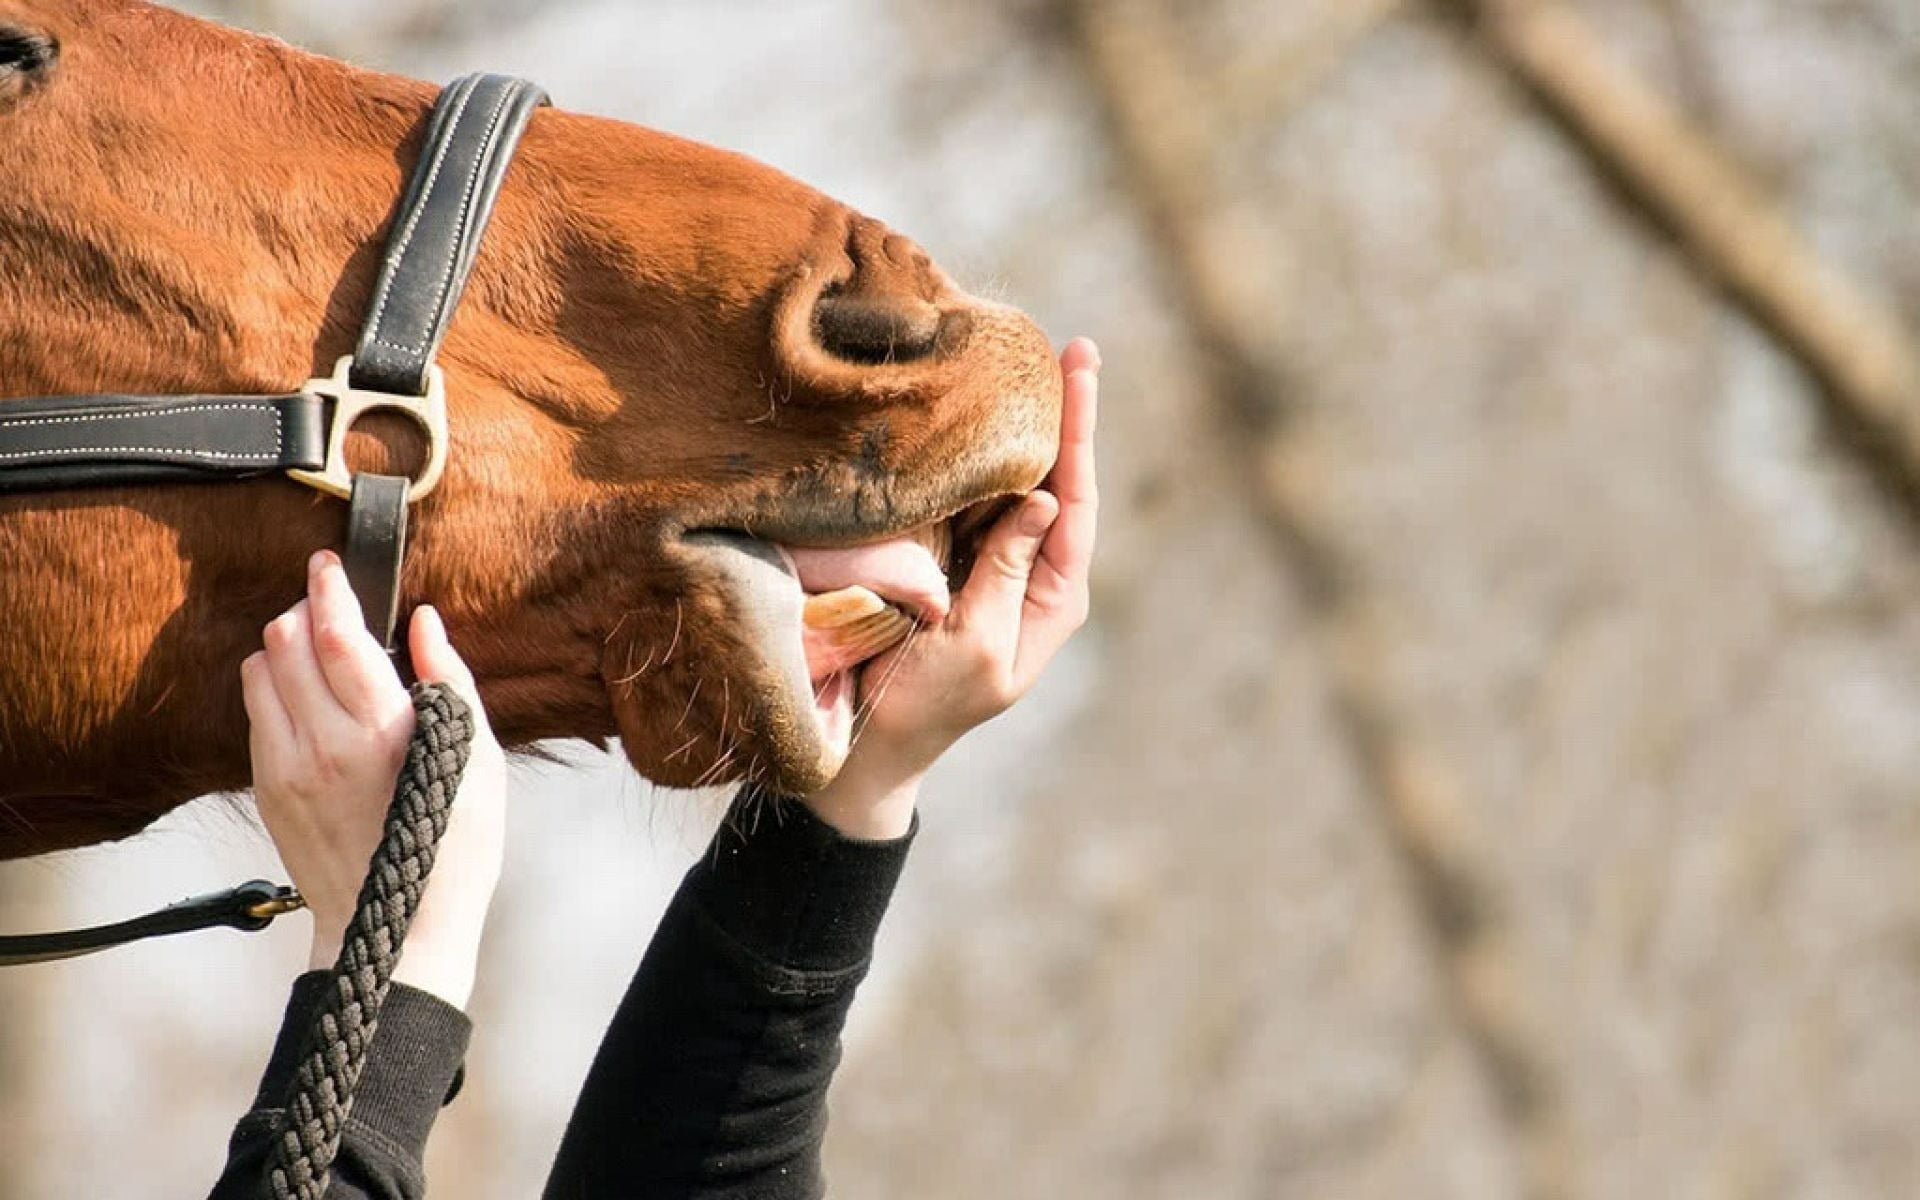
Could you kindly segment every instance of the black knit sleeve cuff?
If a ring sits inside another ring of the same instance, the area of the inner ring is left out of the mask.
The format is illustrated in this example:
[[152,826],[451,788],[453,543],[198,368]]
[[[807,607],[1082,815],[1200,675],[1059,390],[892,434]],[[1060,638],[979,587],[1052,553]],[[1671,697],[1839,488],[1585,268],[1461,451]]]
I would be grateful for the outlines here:
[[294,980],[284,1015],[269,1060],[256,1093],[253,1109],[278,1109],[287,1098],[307,1035],[322,1000],[331,972],[315,970],[302,974]]
[[[471,1022],[464,1013],[431,994],[401,983],[391,984],[356,1092],[352,1120],[380,1129],[386,1137],[405,1145],[422,1146],[440,1108],[455,1097],[462,1081],[462,1065],[471,1035]],[[306,1045],[306,1037],[334,974],[318,969],[298,976],[293,984],[286,1012],[255,1100],[255,1109],[277,1109],[286,1099]]]
[[456,1095],[463,1080],[462,1067],[473,1027],[465,1013],[426,991],[397,983],[392,985],[380,1013],[379,1024],[356,1092],[350,1121],[379,1130],[418,1157],[424,1150],[425,1143],[440,1109]]
[[737,795],[705,855],[689,872],[681,892],[734,940],[764,962],[790,971],[839,972],[866,963],[918,827],[918,815],[905,836],[885,841],[851,840],[815,817],[803,803],[749,786]]

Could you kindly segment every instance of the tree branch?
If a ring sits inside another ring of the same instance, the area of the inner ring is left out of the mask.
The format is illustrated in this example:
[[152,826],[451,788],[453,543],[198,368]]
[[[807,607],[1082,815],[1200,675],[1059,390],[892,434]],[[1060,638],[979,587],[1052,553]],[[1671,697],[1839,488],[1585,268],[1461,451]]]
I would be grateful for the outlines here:
[[1825,266],[1758,186],[1653,90],[1611,57],[1591,27],[1563,0],[1442,0],[1444,7],[1462,7],[1476,22],[1494,56],[1574,138],[1594,162],[1683,247],[1694,263],[1789,350],[1823,386],[1830,413],[1850,440],[1872,456],[1876,468],[1910,501],[1920,501],[1920,363],[1898,321]]
[[1303,452],[1286,427],[1284,372],[1250,313],[1269,326],[1274,305],[1248,301],[1246,263],[1258,259],[1246,246],[1221,247],[1207,236],[1217,209],[1209,149],[1218,120],[1217,106],[1196,88],[1172,49],[1178,43],[1160,8],[1137,0],[1060,0],[1074,46],[1101,108],[1130,194],[1141,212],[1176,314],[1201,356],[1222,439],[1280,558],[1303,588],[1312,610],[1311,634],[1329,674],[1329,698],[1337,728],[1402,864],[1449,1016],[1486,1071],[1499,1112],[1517,1145],[1527,1196],[1540,1200],[1571,1196],[1574,1176],[1559,1096],[1510,940],[1501,888],[1474,848],[1479,843],[1453,771],[1398,715],[1384,667],[1386,644],[1374,625],[1375,604],[1342,555],[1300,482]]

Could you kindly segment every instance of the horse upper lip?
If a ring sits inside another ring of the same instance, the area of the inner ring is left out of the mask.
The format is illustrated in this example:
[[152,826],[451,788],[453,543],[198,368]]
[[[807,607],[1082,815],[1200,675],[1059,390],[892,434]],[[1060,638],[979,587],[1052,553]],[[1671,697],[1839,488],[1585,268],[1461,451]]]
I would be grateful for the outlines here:
[[[851,512],[812,509],[706,522],[681,534],[686,540],[708,535],[748,539],[757,543],[786,550],[851,550],[886,542],[944,525],[950,540],[940,561],[954,587],[964,576],[977,540],[1016,493],[996,492],[982,496],[957,496],[949,503],[917,515],[904,513],[883,521],[864,521]],[[930,607],[916,601],[921,589],[908,596],[889,595],[884,587],[874,589],[889,600],[910,600],[903,607],[919,616],[936,619],[944,615],[945,602]],[[819,590],[810,582],[806,590]],[[794,563],[794,575],[802,573]]]

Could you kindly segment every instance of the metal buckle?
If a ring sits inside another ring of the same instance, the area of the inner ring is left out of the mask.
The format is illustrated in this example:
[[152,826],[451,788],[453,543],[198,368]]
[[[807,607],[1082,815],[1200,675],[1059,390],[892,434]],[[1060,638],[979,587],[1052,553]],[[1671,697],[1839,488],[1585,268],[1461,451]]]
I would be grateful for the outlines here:
[[346,465],[345,446],[347,432],[364,414],[379,410],[391,410],[407,416],[423,431],[428,443],[426,461],[419,475],[410,482],[407,499],[415,503],[433,491],[441,479],[448,457],[448,430],[443,377],[438,365],[428,366],[426,392],[418,397],[352,388],[348,381],[353,360],[350,354],[337,360],[332,377],[310,379],[300,392],[334,400],[324,467],[318,471],[290,467],[287,476],[327,494],[346,500],[352,493],[352,474]]

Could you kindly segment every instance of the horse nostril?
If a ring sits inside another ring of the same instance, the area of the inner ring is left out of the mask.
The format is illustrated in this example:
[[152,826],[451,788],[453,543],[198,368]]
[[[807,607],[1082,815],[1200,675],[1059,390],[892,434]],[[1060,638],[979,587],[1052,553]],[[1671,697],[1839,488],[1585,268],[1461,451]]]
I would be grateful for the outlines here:
[[936,306],[920,301],[831,292],[818,300],[813,319],[813,333],[821,346],[834,356],[856,363],[871,365],[913,362],[932,355],[939,341],[942,317]]

